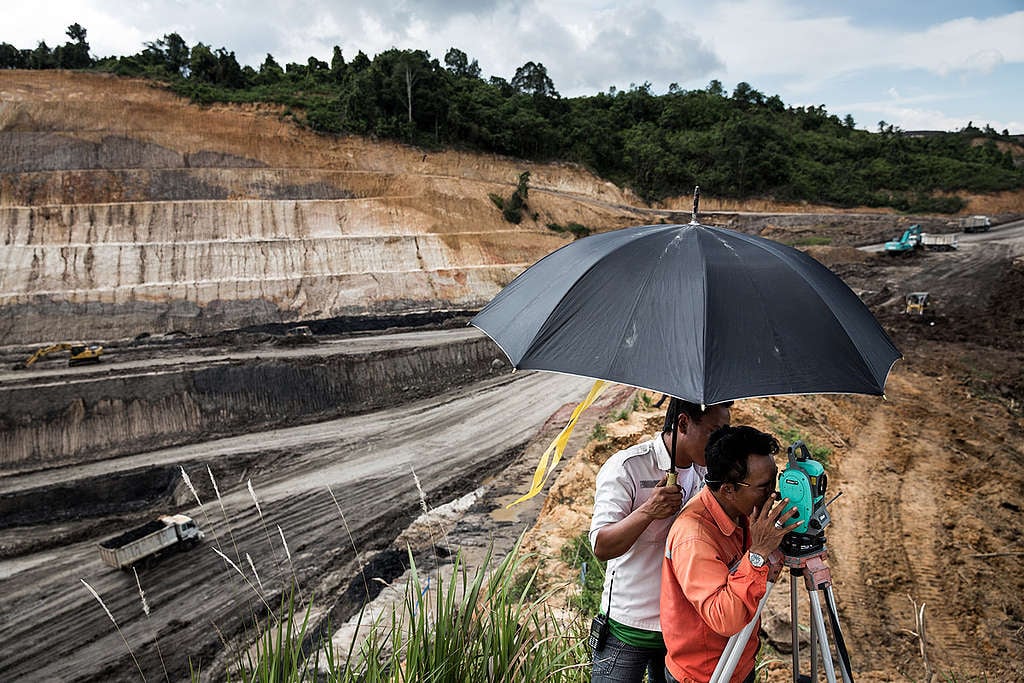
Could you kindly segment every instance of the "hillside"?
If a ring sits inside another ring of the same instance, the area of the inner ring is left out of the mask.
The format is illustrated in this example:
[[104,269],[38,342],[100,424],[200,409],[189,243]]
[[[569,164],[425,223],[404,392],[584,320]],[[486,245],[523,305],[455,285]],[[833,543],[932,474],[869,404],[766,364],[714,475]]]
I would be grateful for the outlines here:
[[[638,222],[624,193],[580,170],[456,152],[437,154],[356,138],[330,139],[300,130],[278,111],[255,108],[197,107],[145,81],[57,71],[4,71],[0,73],[0,221],[5,233],[0,290],[0,314],[8,321],[0,332],[0,343],[45,341],[65,337],[114,338],[179,330],[197,334],[241,326],[339,316],[481,306],[523,268],[569,239],[546,228],[548,222],[608,228]],[[531,171],[530,216],[519,225],[507,223],[487,195],[509,196],[521,171]]]
[[[177,332],[208,335],[225,329],[331,318],[479,308],[524,268],[571,238],[546,226],[576,223],[594,231],[644,223],[689,221],[690,197],[671,199],[654,208],[578,167],[451,151],[438,153],[357,137],[324,137],[298,127],[284,109],[250,106],[198,107],[147,81],[87,73],[0,70],[0,219],[5,247],[0,253],[0,344],[30,344],[74,338],[120,339]],[[839,217],[832,210],[819,217],[810,207],[759,201],[729,202],[707,195],[702,203],[705,221],[787,240],[827,229],[832,244],[860,244],[888,239],[910,221],[944,230],[949,218],[899,217],[878,210]],[[521,172],[530,171],[528,209],[518,226],[505,221],[488,195],[509,197]],[[969,197],[965,213],[1024,214],[1022,193]]]

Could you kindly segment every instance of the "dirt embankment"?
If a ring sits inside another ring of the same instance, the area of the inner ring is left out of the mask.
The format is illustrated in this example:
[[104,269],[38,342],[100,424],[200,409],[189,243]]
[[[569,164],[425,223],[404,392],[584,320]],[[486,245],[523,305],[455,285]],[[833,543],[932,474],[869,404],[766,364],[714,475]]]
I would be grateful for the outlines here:
[[[783,443],[798,437],[828,450],[829,496],[842,492],[831,508],[833,523],[827,532],[829,559],[840,616],[856,680],[891,681],[924,680],[926,672],[914,615],[923,606],[926,617],[926,650],[931,670],[944,680],[1024,681],[1024,541],[1024,298],[1024,261],[995,246],[974,248],[963,254],[894,259],[878,254],[832,249],[825,255],[853,287],[869,293],[876,312],[906,357],[896,365],[888,381],[886,398],[841,396],[781,397],[740,401],[733,409],[733,424],[749,424],[778,435]],[[567,465],[554,484],[527,545],[547,557],[548,586],[565,586],[570,572],[558,559],[561,545],[589,527],[595,472],[611,453],[660,429],[662,413],[642,410],[608,426],[608,438],[587,444]],[[768,654],[768,681],[790,681],[788,577],[773,595],[765,619],[769,641],[781,654]],[[903,291],[919,286],[935,293],[935,309],[922,317],[902,313]],[[807,624],[805,594],[800,623]]]

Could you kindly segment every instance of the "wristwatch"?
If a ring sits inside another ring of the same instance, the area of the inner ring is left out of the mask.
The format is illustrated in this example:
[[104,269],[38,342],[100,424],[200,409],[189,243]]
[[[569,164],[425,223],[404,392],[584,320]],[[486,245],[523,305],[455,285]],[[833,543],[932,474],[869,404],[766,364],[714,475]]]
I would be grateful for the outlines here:
[[763,567],[766,563],[766,558],[759,554],[753,552],[749,552],[748,554],[750,562],[753,567],[758,568]]

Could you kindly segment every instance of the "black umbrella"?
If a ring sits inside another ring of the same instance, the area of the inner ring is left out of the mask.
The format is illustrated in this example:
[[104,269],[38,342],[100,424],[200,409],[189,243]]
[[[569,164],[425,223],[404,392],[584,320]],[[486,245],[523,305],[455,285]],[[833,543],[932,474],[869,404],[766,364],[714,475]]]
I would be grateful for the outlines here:
[[693,222],[685,225],[648,225],[598,234],[575,241],[540,260],[509,284],[471,322],[499,344],[516,368],[545,370],[613,381],[708,405],[735,399],[786,394],[849,393],[881,395],[891,366],[902,356],[863,302],[830,270],[802,252],[767,239]]

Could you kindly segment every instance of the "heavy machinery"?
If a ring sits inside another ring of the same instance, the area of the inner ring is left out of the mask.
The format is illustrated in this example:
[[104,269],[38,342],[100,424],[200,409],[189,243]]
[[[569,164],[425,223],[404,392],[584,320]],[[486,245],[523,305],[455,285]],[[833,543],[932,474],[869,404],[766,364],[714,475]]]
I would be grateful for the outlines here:
[[104,563],[114,568],[127,569],[149,557],[158,555],[172,548],[194,546],[205,536],[192,518],[181,514],[163,516],[99,543],[99,552]]
[[919,248],[938,251],[951,251],[958,248],[958,233],[936,234],[922,232],[920,226],[915,224],[906,229],[899,239],[891,241],[885,243],[885,251],[891,255],[908,254]]
[[892,255],[906,254],[910,253],[918,246],[921,236],[921,229],[919,225],[912,225],[904,231],[901,237],[895,240],[886,242],[884,246],[885,252]]
[[42,358],[50,354],[69,350],[68,366],[86,363],[98,363],[103,353],[103,347],[96,344],[86,344],[78,342],[60,342],[37,350],[24,361],[24,367],[29,367]]
[[912,315],[924,315],[927,304],[928,292],[911,292],[906,295],[906,303],[905,314]]
[[991,226],[991,221],[989,217],[984,215],[973,215],[975,216],[964,217],[960,218],[958,223],[960,228],[964,231],[969,233],[978,232],[986,232],[990,230]]

